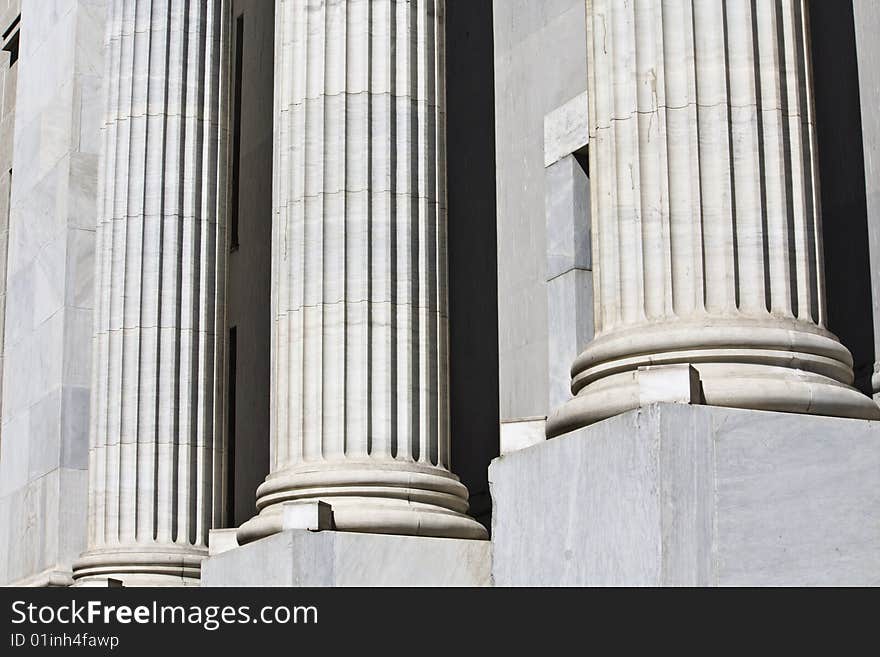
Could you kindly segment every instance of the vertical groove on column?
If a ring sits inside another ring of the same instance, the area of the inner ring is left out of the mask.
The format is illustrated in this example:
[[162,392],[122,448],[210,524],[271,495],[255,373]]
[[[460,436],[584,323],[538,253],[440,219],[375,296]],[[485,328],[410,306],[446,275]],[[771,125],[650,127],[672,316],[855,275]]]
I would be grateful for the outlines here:
[[791,274],[795,264],[790,248],[791,227],[789,220],[791,216],[788,192],[791,188],[790,166],[787,156],[787,132],[782,116],[784,106],[781,93],[786,74],[784,53],[790,46],[790,39],[776,39],[780,29],[777,3],[755,3],[753,7],[753,21],[757,26],[755,43],[759,58],[758,75],[758,124],[763,154],[764,210],[766,237],[766,270],[770,300],[769,310],[778,316],[796,317],[796,294],[791,293],[796,280]]
[[89,516],[90,529],[89,538],[90,545],[107,540],[106,525],[107,451],[109,384],[108,376],[109,332],[109,290],[113,229],[113,172],[115,168],[115,150],[117,122],[113,119],[118,112],[119,82],[119,53],[122,29],[122,4],[114,2],[109,6],[105,45],[105,91],[107,123],[103,134],[99,180],[98,201],[99,214],[96,235],[96,259],[95,278],[97,289],[94,322],[95,343],[93,351],[89,472],[89,492],[93,508]]
[[432,265],[437,273],[437,322],[436,326],[438,347],[435,376],[438,382],[437,427],[438,440],[431,443],[431,460],[440,467],[451,468],[451,443],[449,373],[449,319],[448,218],[446,125],[446,71],[445,0],[435,0],[435,14],[434,27],[436,43],[432,65],[436,75],[436,93],[435,108],[437,119],[433,132],[436,151],[436,185],[435,192],[437,207],[436,224],[437,244],[435,260]]
[[644,320],[644,249],[646,245],[643,239],[638,197],[640,186],[640,167],[638,146],[636,84],[618,84],[618,80],[628,80],[634,76],[636,61],[634,7],[633,3],[612,2],[611,46],[617,55],[612,61],[613,101],[612,129],[615,158],[616,213],[619,237],[617,261],[620,283],[621,320],[625,323],[637,323]]
[[635,55],[635,72],[638,82],[636,89],[640,192],[638,202],[644,252],[643,292],[645,317],[650,320],[664,317],[673,312],[670,253],[669,198],[666,143],[667,125],[665,87],[665,63],[663,55],[663,3],[652,0],[641,0],[634,5]]
[[393,219],[396,189],[393,178],[394,158],[392,151],[395,125],[394,82],[395,68],[392,61],[394,30],[392,22],[394,15],[394,0],[380,0],[370,3],[369,30],[369,105],[370,145],[368,182],[370,191],[369,274],[369,288],[370,300],[368,316],[370,342],[367,363],[370,382],[369,419],[367,453],[379,459],[390,459],[395,445],[395,427],[392,421],[394,404],[396,399],[392,361],[394,345],[393,306]]
[[371,216],[370,201],[369,163],[372,144],[369,121],[370,69],[370,0],[352,0],[346,6],[346,32],[348,44],[345,50],[345,135],[345,198],[346,216],[344,237],[345,265],[345,307],[344,322],[345,334],[344,427],[344,453],[346,457],[364,458],[368,456],[370,382],[368,356],[370,339],[369,308],[372,302],[369,287],[370,277],[369,260]]
[[[138,507],[145,510],[139,514],[136,532],[138,541],[155,540],[157,511],[158,442],[150,439],[158,430],[158,414],[159,394],[156,383],[159,373],[159,358],[160,276],[162,220],[162,198],[165,177],[163,173],[145,178],[144,209],[144,231],[141,348],[141,381],[142,397],[139,433],[145,440],[139,440]],[[147,171],[162,172],[165,153],[165,126],[163,118],[167,111],[171,9],[169,2],[157,3],[153,10],[151,24],[151,42],[149,70],[161,71],[162,75],[150,80],[146,110],[147,133],[145,167]]]
[[396,197],[394,223],[395,234],[393,251],[396,257],[393,295],[396,356],[396,418],[397,426],[395,459],[410,459],[412,452],[412,440],[416,427],[415,410],[411,405],[413,382],[412,341],[413,335],[412,290],[417,284],[411,266],[412,239],[411,235],[412,203],[409,193],[411,186],[411,159],[412,136],[410,99],[412,95],[411,78],[410,14],[406,3],[395,2],[393,9],[396,14],[393,18],[395,40],[393,48],[396,55],[395,78],[395,94],[392,100],[396,106],[396,129],[395,138],[391,145],[395,152],[395,181]]
[[663,57],[663,85],[657,84],[658,92],[663,91],[666,107],[666,139],[667,167],[669,172],[680,172],[680,175],[669,175],[668,185],[670,260],[673,311],[677,317],[688,317],[703,308],[702,221],[700,210],[699,157],[699,132],[691,127],[697,125],[696,86],[696,71],[693,60],[694,40],[691,0],[677,0],[664,4],[662,10],[662,50],[657,53]]
[[[97,296],[90,466],[90,549],[77,564],[75,578],[146,573],[161,577],[198,577],[198,561],[207,545],[207,534],[221,513],[214,481],[219,471],[215,389],[219,352],[215,333],[222,310],[222,279],[216,272],[224,239],[224,177],[220,159],[226,143],[221,134],[221,79],[225,33],[223,0],[112,0],[106,43],[108,91],[102,155],[96,266]],[[144,556],[178,550],[170,573],[167,558]]]
[[726,16],[729,124],[733,173],[733,181],[735,233],[734,251],[737,268],[737,297],[739,309],[751,314],[766,311],[766,299],[763,248],[765,231],[762,225],[761,172],[760,147],[758,136],[757,90],[755,84],[755,57],[753,41],[754,36],[750,0],[725,0]]
[[[120,222],[124,228],[122,324],[122,399],[120,437],[119,484],[119,541],[125,545],[134,541],[137,521],[137,487],[140,399],[140,335],[137,329],[141,324],[141,290],[143,250],[144,161],[146,154],[146,105],[148,101],[148,77],[142,74],[149,66],[150,19],[151,3],[142,0],[135,2],[132,39],[131,81],[128,112],[128,157],[123,205]],[[133,394],[125,394],[124,390],[131,390]]]
[[702,1],[693,0],[695,52],[698,127],[700,138],[700,167],[701,203],[703,219],[703,252],[706,265],[703,273],[706,309],[711,313],[730,313],[736,306],[735,252],[729,247],[734,241],[734,223],[728,122],[727,95],[726,31],[721,0]]
[[787,0],[783,4],[783,23],[785,33],[792,35],[792,45],[787,48],[787,70],[790,74],[786,91],[788,106],[797,108],[787,117],[794,170],[792,174],[792,201],[794,205],[794,226],[797,253],[813,255],[798,259],[796,268],[798,296],[798,317],[806,321],[812,321],[821,326],[826,326],[824,291],[824,259],[821,249],[820,205],[814,119],[814,110],[809,92],[812,82],[808,35],[807,15],[801,2]]
[[322,142],[323,186],[318,192],[322,200],[322,216],[314,219],[322,222],[321,276],[322,290],[321,300],[322,324],[319,332],[323,347],[322,377],[313,384],[322,391],[322,456],[326,459],[337,460],[343,457],[345,380],[345,307],[344,284],[346,273],[345,251],[344,247],[347,216],[344,194],[345,180],[344,176],[346,155],[344,66],[346,45],[345,16],[348,2],[344,0],[333,2],[323,2],[324,28],[320,36],[324,52],[323,85],[320,101],[323,106],[323,129]]

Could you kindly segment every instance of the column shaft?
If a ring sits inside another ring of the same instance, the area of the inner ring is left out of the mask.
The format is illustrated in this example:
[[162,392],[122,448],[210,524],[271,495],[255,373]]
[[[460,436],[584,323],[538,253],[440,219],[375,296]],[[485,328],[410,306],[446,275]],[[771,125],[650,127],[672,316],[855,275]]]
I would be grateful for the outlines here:
[[217,274],[224,253],[225,141],[220,124],[226,31],[223,0],[112,0],[106,46],[107,111],[100,170],[96,262],[96,302],[89,473],[89,548],[76,565],[74,575],[80,585],[113,576],[130,584],[197,583],[200,559],[206,555],[208,530],[220,523],[218,479],[223,465],[215,379],[220,370],[216,330],[222,323],[222,277]]
[[444,58],[444,0],[337,0],[280,0],[276,17],[275,177],[274,184],[271,474],[257,492],[260,515],[239,528],[240,543],[280,531],[282,502],[322,500],[331,504],[337,530],[471,537],[485,537],[485,529],[467,516],[467,490],[449,470],[449,447]]
[[868,238],[871,282],[875,360],[871,382],[875,400],[880,401],[880,114],[876,111],[880,102],[880,73],[874,63],[878,54],[877,31],[880,26],[880,6],[871,0],[853,0],[853,13],[859,81],[859,95],[861,106],[861,122],[865,172]]
[[869,418],[880,416],[877,406],[852,388],[852,358],[826,327],[819,200],[813,117],[808,21],[803,0],[753,3],[748,0],[587,0],[593,241],[597,336],[572,366],[574,400],[556,411],[548,423],[548,434],[557,435],[639,405],[638,368],[687,362],[699,370],[705,401],[714,405]]

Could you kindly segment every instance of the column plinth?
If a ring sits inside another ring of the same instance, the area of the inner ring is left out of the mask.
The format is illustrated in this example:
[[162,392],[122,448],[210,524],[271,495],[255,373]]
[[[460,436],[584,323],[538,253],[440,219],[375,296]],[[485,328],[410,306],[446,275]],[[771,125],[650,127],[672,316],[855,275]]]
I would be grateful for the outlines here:
[[572,366],[572,392],[577,396],[548,418],[548,436],[558,435],[639,406],[638,368],[689,363],[699,372],[704,402],[711,405],[872,419],[880,419],[880,407],[853,388],[852,356],[827,328],[807,12],[802,0],[768,3],[666,0],[620,3],[610,0],[587,0],[593,248],[596,337]]
[[220,481],[223,466],[220,400],[216,394],[221,355],[216,328],[222,325],[223,278],[217,272],[225,245],[225,208],[224,139],[220,124],[225,89],[220,88],[226,57],[225,0],[111,0],[106,53],[107,107],[101,154],[96,251],[96,301],[89,462],[89,548],[74,565],[73,577],[77,586],[104,585],[110,578],[128,585],[197,585],[201,560],[207,556],[208,530],[221,524]]
[[450,470],[446,222],[444,0],[343,0],[281,0],[276,13],[275,174],[274,182],[271,423],[271,473],[257,491],[259,514],[238,529],[241,544],[281,531],[283,503],[320,500],[330,505],[336,530],[485,539],[485,528],[467,515],[469,493]]

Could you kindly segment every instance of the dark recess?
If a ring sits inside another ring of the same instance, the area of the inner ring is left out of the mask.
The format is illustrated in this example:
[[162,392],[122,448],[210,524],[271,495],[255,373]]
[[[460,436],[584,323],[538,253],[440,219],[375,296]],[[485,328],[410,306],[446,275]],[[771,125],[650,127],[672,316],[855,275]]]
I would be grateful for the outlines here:
[[233,126],[232,131],[232,148],[229,234],[229,241],[230,251],[239,248],[239,208],[240,186],[241,151],[242,90],[244,31],[244,15],[240,15],[236,20],[234,50],[234,68],[233,87],[234,93],[232,113]]
[[234,43],[232,111],[231,175],[230,250],[227,260],[227,325],[235,328],[235,385],[230,387],[230,435],[233,439],[229,461],[235,465],[227,485],[231,490],[227,511],[228,526],[238,526],[255,514],[256,490],[269,471],[270,336],[273,108],[274,80],[274,13],[276,3],[263,0],[233,0],[231,10],[234,17]]
[[20,21],[21,17],[19,14],[2,34],[2,50],[10,53],[9,64],[10,69],[16,63],[19,57],[20,41]]
[[236,395],[237,373],[237,327],[231,326],[228,332],[227,355],[227,433],[226,448],[227,452],[226,467],[226,508],[231,510],[235,508],[235,474],[236,470],[235,459],[236,442],[235,438],[236,428]]
[[874,363],[873,323],[868,242],[868,225],[858,72],[852,0],[811,0],[809,7],[810,14],[818,148],[823,219],[823,231],[829,327],[853,354],[857,387],[867,394],[871,393],[870,379]]
[[499,454],[499,417],[497,267],[495,176],[493,19],[491,0],[458,0],[446,3],[447,31],[447,142],[448,154],[449,262],[451,425],[453,470],[470,490],[471,514],[490,529],[491,509],[488,482],[488,465]]

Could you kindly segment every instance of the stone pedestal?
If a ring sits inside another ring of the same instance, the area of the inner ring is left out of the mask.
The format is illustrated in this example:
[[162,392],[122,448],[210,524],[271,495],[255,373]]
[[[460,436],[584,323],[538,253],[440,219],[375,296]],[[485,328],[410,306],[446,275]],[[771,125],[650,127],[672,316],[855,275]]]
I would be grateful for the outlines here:
[[499,586],[688,585],[867,585],[880,583],[880,422],[674,404],[656,404],[629,412],[493,461],[489,474],[494,505],[492,539],[494,584]]
[[347,533],[331,531],[312,532],[303,530],[289,530],[209,558],[202,563],[202,586],[210,587],[253,586],[337,587],[422,586],[490,586],[490,545],[489,541]]

